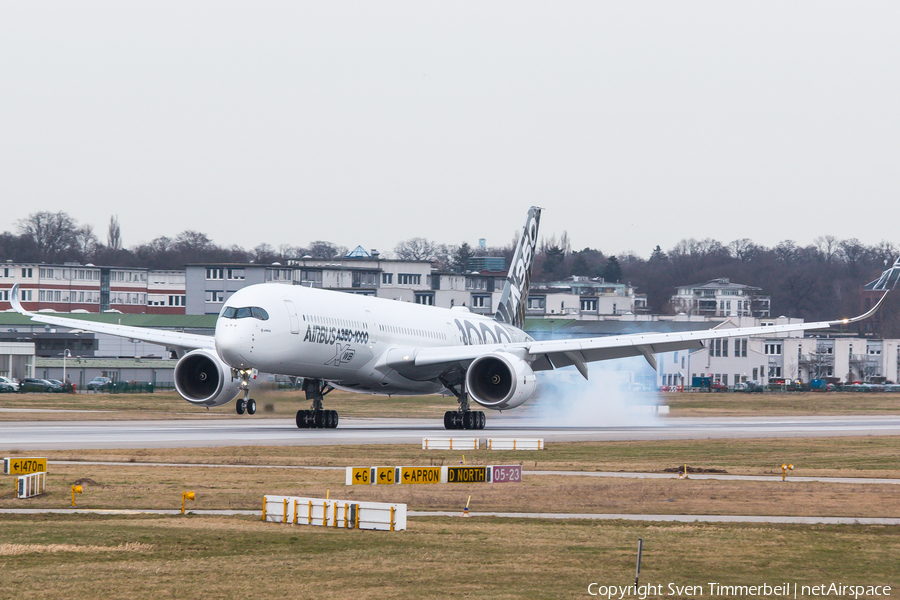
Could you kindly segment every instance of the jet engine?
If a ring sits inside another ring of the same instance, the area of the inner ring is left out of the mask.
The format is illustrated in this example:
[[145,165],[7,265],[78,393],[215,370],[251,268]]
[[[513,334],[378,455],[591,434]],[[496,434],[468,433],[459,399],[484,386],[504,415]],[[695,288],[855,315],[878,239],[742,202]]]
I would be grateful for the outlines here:
[[178,393],[186,400],[192,404],[205,406],[219,406],[231,401],[237,396],[240,390],[240,379],[232,379],[230,367],[221,361],[215,351],[206,349],[197,349],[184,355],[175,366],[174,375],[175,386]]
[[536,390],[536,377],[530,365],[524,360],[506,352],[496,352],[477,357],[466,371],[466,387],[471,399],[483,407],[496,410],[503,410],[517,407],[531,398]]

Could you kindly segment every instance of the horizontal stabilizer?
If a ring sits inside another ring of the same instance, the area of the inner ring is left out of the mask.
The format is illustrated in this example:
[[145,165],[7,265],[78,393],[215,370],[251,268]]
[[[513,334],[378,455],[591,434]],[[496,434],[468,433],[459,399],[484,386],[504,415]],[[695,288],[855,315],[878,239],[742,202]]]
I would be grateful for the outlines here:
[[895,262],[892,267],[884,271],[878,280],[866,287],[869,289],[877,291],[889,291],[894,289],[900,279],[900,257]]

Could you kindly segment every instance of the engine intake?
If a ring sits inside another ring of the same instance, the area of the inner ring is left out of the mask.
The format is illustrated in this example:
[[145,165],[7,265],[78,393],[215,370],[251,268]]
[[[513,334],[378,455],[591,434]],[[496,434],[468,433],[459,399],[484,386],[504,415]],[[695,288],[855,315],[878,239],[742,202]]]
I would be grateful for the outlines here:
[[193,404],[207,406],[219,406],[233,400],[238,394],[240,390],[240,381],[231,379],[231,368],[223,362],[214,351],[203,349],[197,349],[183,356],[175,366],[174,379],[176,390],[184,399]]
[[473,401],[486,408],[497,410],[503,410],[517,407],[529,400],[536,392],[536,378],[529,364],[516,356],[503,352],[495,352],[475,358],[466,373],[466,388]]

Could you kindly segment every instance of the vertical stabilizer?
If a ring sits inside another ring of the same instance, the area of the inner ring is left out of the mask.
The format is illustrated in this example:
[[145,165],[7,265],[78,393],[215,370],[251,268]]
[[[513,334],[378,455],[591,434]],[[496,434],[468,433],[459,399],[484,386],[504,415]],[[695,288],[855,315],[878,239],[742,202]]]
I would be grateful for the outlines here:
[[512,325],[521,329],[524,325],[527,298],[535,255],[541,208],[532,206],[529,211],[527,219],[522,233],[517,244],[495,315],[495,320]]

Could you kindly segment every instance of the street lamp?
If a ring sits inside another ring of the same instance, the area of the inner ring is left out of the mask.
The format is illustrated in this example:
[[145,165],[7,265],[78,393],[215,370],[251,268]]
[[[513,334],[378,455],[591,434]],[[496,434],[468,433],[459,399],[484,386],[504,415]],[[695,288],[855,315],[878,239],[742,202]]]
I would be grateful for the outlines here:
[[65,349],[65,351],[61,354],[63,358],[63,386],[65,386],[67,380],[66,373],[66,362],[67,358],[71,357],[71,353],[69,349]]

